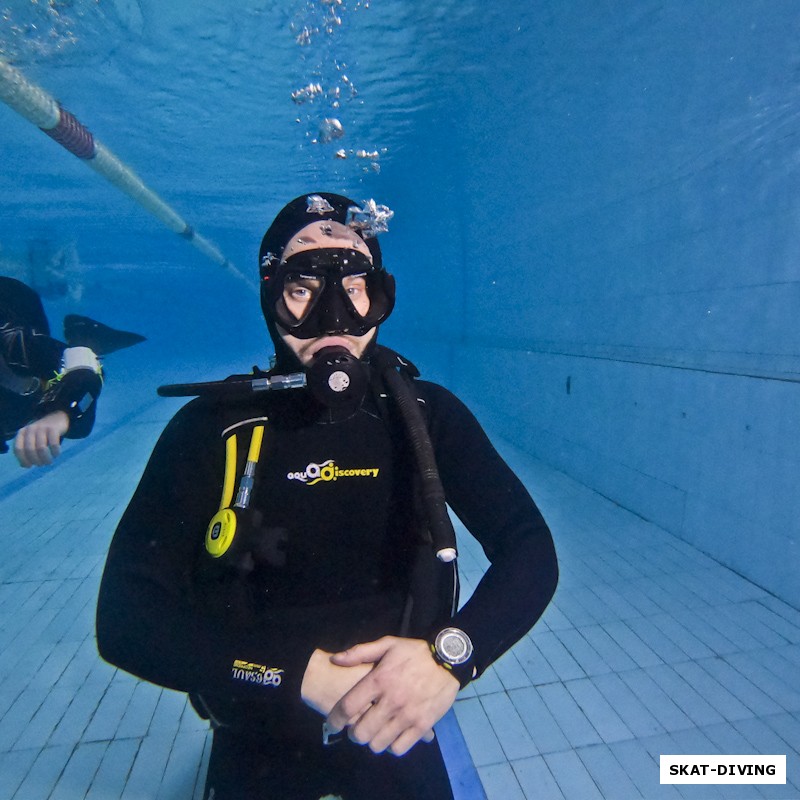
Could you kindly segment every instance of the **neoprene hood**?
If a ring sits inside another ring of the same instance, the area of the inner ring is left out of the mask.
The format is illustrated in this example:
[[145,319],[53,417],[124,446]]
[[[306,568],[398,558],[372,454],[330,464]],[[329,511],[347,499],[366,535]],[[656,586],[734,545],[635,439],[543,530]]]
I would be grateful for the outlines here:
[[[316,193],[295,198],[280,211],[264,235],[259,252],[259,270],[261,306],[276,352],[277,368],[297,368],[297,359],[282,339],[278,327],[298,338],[309,339],[328,334],[341,333],[360,336],[383,322],[393,310],[395,295],[394,278],[383,268],[381,250],[376,238],[365,234],[359,226],[352,223],[354,212],[363,213],[356,202],[344,196],[330,193]],[[347,226],[354,239],[354,250],[338,247],[306,249],[296,254],[284,255],[287,247],[298,233],[314,222],[319,222],[324,235],[324,223],[336,223]],[[284,288],[287,283],[298,279],[313,279],[320,288],[318,297],[301,320],[293,317],[287,308],[284,298]],[[353,307],[342,279],[353,275],[363,276],[370,300],[369,310],[363,316]]]

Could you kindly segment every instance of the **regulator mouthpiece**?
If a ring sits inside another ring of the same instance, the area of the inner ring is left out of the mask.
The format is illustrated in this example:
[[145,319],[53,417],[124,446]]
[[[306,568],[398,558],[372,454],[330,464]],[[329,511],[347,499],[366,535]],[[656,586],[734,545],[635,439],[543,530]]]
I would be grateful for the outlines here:
[[362,362],[342,346],[332,346],[323,348],[315,354],[313,361],[307,370],[307,386],[313,397],[324,406],[331,408],[341,408],[349,405],[358,406],[365,395],[368,383],[366,368]]

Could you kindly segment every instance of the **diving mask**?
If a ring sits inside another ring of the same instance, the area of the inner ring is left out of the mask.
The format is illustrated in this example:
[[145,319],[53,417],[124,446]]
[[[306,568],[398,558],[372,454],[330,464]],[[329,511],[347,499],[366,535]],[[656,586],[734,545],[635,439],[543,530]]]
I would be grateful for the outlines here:
[[376,268],[362,251],[346,248],[318,248],[297,252],[273,269],[262,269],[262,281],[274,319],[285,331],[300,339],[309,339],[333,333],[341,333],[356,336],[363,335],[387,318],[394,305],[394,279],[381,268]]

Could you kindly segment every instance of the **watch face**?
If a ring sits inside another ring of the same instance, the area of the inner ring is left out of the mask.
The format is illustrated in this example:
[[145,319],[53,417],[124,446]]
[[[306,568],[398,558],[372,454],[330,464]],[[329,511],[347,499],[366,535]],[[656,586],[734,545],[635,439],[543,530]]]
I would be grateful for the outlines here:
[[454,628],[447,628],[440,632],[436,638],[435,645],[437,652],[442,660],[452,665],[456,665],[461,664],[468,660],[472,653],[472,644],[468,636],[461,630]]

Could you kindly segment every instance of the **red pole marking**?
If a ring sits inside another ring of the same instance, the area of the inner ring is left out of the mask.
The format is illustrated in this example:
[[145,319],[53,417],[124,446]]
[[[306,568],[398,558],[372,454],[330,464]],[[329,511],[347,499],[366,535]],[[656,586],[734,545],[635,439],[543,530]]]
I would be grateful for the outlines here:
[[77,157],[86,160],[91,159],[96,155],[94,140],[90,131],[69,112],[59,106],[60,118],[59,122],[54,128],[41,130],[60,144]]

